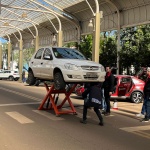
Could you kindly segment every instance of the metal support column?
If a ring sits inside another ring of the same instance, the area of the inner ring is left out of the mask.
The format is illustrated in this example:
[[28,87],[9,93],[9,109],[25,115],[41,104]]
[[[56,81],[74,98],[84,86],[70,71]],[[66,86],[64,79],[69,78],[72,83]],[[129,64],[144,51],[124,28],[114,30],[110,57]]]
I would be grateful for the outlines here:
[[0,69],[2,69],[2,45],[0,43]]
[[10,63],[11,51],[11,44],[12,43],[8,42],[8,55],[7,59],[8,65],[8,71],[10,68]]
[[60,31],[58,33],[58,47],[62,47],[62,37],[63,33],[64,32]]
[[99,52],[100,38],[100,15],[101,17],[100,12],[97,12],[95,16],[95,31],[92,33],[94,33],[93,37],[94,35],[94,41],[93,46],[94,46],[92,50],[92,60],[98,63],[99,63]]
[[120,68],[120,64],[119,66],[120,62],[120,53],[119,55],[120,49],[120,28],[118,28],[118,29],[117,33],[118,31],[117,37],[118,35],[117,44],[117,66],[118,70],[117,68],[117,74],[119,74]]
[[19,43],[19,76],[20,74],[19,82],[22,82],[22,77],[23,63],[23,40],[21,39]]
[[36,36],[35,39],[35,50],[36,52],[39,48],[39,36]]

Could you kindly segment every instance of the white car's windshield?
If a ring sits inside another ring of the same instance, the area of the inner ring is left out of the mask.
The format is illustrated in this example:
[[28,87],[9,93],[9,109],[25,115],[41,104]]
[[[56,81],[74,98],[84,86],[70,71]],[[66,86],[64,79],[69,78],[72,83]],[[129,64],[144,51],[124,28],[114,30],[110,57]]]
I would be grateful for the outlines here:
[[64,59],[62,58],[67,59],[75,59],[86,60],[86,58],[82,53],[75,49],[67,48],[54,48],[52,49],[55,57],[57,58]]

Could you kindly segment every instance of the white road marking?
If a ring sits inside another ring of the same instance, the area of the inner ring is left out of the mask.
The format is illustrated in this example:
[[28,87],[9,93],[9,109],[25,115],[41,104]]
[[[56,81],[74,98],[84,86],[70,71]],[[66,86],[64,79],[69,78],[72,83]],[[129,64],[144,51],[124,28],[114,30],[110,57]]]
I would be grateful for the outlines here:
[[38,104],[42,102],[30,102],[28,103],[14,103],[4,104],[0,104],[0,108],[2,106],[12,106],[25,105],[29,105]]
[[142,137],[150,139],[150,133],[146,133],[142,131],[149,130],[150,130],[150,125],[146,125],[148,126],[142,126],[132,127],[128,127],[120,128],[120,129],[125,131],[128,132],[135,134],[139,136],[143,136]]
[[19,95],[24,97],[32,99],[32,100],[41,101],[41,99],[31,96],[29,96],[29,95],[18,92],[8,89],[7,89],[0,87],[0,89],[4,90],[5,91]]
[[146,133],[142,131],[133,131],[135,132],[131,132],[137,135],[142,136],[142,137],[150,139],[150,134],[148,133]]
[[119,129],[123,130],[127,132],[131,132],[143,130],[150,130],[150,125],[146,125],[148,126],[142,126],[132,127],[128,127],[121,128]]
[[60,121],[65,119],[60,117],[61,116],[57,117],[56,115],[50,114],[50,113],[43,110],[34,110],[32,111],[43,116],[51,120],[56,121]]
[[15,112],[4,112],[11,117],[16,120],[20,123],[23,124],[29,123],[33,123],[35,122],[30,119],[17,112],[13,111]]

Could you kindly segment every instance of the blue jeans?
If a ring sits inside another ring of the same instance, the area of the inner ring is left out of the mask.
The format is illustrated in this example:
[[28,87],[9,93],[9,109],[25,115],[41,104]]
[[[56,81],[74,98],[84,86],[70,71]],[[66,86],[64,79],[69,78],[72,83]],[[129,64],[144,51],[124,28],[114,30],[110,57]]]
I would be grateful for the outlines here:
[[104,95],[104,89],[102,89],[102,108],[105,112],[107,108],[107,107]]
[[22,81],[23,83],[26,82],[26,78],[22,78]]

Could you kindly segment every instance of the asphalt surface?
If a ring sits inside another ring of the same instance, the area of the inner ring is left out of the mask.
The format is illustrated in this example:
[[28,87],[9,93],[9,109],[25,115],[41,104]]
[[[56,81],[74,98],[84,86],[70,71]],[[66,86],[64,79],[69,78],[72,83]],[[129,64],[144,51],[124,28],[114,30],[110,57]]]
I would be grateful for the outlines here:
[[[142,104],[134,104],[128,101],[118,101],[117,105],[119,110],[113,110],[113,102],[111,102],[112,106],[111,112],[111,116],[107,117],[104,116],[104,126],[99,126],[97,117],[92,109],[88,111],[88,115],[87,124],[82,124],[79,122],[82,117],[83,100],[79,97],[74,94],[70,96],[72,102],[76,110],[77,115],[71,114],[64,114],[57,117],[56,116],[53,110],[38,110],[39,107],[43,99],[46,94],[46,89],[42,85],[38,87],[34,86],[27,86],[26,84],[13,81],[8,81],[0,80],[0,150],[68,150],[98,150],[96,149],[105,150],[142,150],[140,149],[149,150],[150,148],[150,122],[146,123],[140,122],[140,119],[135,117],[135,114],[140,112]],[[64,95],[60,94],[58,102],[59,103],[64,99]],[[69,104],[65,102],[64,109],[70,109]]]

